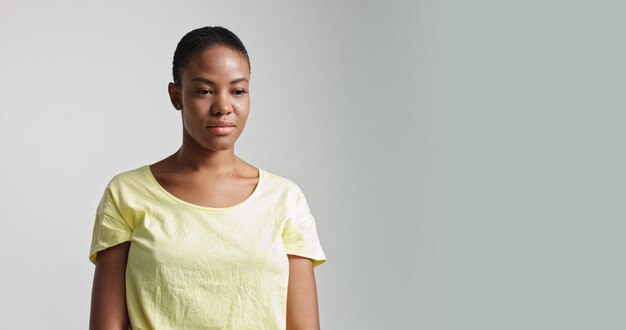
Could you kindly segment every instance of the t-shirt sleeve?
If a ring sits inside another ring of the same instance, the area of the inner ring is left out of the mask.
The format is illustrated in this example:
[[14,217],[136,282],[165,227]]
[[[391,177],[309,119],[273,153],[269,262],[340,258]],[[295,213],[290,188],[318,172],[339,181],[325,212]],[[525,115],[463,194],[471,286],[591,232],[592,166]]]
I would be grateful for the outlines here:
[[95,221],[93,226],[92,241],[89,256],[89,260],[94,264],[96,263],[97,253],[105,249],[130,240],[133,230],[132,222],[124,219],[123,214],[120,209],[119,193],[112,180],[106,188],[96,211]]
[[301,189],[296,186],[294,199],[287,206],[291,208],[288,215],[282,235],[284,246],[287,254],[296,255],[312,259],[314,268],[326,262],[325,254],[321,246],[317,232],[315,219],[311,213],[306,199]]

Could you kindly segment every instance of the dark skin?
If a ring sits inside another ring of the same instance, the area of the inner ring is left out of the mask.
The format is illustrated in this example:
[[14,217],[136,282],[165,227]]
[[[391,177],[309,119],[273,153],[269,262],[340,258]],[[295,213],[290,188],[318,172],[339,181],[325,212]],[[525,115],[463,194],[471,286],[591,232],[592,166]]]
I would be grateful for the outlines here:
[[[168,157],[151,165],[150,169],[157,180],[168,192],[182,200],[201,206],[222,208],[239,204],[250,196],[258,183],[259,170],[236,156],[234,152],[234,144],[243,131],[248,117],[250,105],[249,90],[250,71],[248,64],[242,55],[226,47],[214,46],[204,51],[201,55],[189,62],[182,72],[180,86],[170,82],[168,90],[172,104],[181,114],[183,125],[183,142],[179,150]],[[129,324],[125,296],[125,271],[130,242],[125,242],[99,252],[97,257],[92,294],[90,329],[127,329]],[[289,254],[289,276],[287,300],[287,330],[304,330],[320,328],[316,285],[312,261],[307,258]],[[229,134],[218,134],[207,127],[223,121],[235,124]]]

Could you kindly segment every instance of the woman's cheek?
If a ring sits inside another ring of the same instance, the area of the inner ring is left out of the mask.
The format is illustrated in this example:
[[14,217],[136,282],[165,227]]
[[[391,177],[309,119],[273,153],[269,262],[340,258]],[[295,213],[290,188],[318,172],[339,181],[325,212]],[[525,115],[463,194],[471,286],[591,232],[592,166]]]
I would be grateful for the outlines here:
[[249,100],[243,99],[245,100],[239,100],[237,104],[238,104],[239,108],[245,111],[247,111],[249,107]]

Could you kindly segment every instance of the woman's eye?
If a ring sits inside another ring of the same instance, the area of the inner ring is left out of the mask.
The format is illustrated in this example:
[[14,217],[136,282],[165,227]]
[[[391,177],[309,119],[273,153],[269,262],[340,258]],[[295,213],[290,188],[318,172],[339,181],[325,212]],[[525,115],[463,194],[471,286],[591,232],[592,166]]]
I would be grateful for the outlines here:
[[246,93],[247,93],[247,91],[243,89],[238,89],[240,90],[235,90],[234,93],[236,95],[242,95]]
[[212,91],[208,89],[201,89],[197,91],[200,94],[206,95],[208,94],[212,94]]

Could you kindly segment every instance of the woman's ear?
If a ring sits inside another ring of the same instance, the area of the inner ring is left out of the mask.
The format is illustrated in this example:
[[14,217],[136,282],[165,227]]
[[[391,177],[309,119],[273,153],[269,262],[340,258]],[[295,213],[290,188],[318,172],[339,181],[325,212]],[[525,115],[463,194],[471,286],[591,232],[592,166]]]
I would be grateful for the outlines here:
[[170,98],[171,102],[175,109],[180,110],[182,110],[183,107],[181,93],[177,85],[171,82],[168,85],[168,91]]

